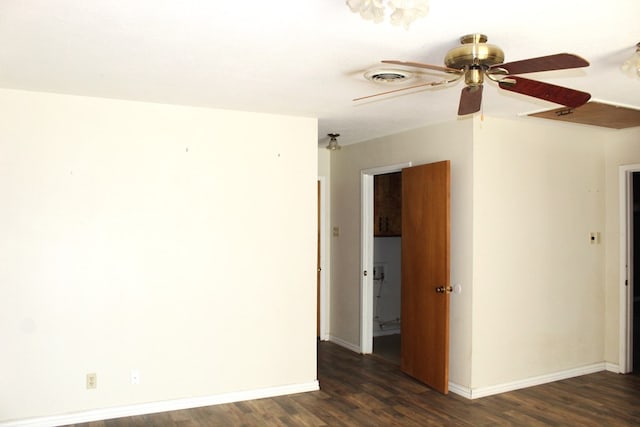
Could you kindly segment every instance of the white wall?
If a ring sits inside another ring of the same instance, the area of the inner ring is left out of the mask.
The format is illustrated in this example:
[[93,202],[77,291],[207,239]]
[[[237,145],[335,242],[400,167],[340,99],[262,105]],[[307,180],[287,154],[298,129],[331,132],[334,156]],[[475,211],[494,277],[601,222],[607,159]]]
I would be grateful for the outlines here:
[[318,161],[318,176],[330,177],[331,169],[331,153],[333,152],[323,147],[318,147],[317,151]]
[[562,124],[540,120],[510,121],[490,118],[476,123],[474,134],[474,252],[473,348],[472,388],[489,387],[604,361],[604,244],[590,245],[588,236],[591,231],[604,233],[605,227],[605,194],[604,131],[593,127]]
[[[0,384],[0,421],[160,401],[316,382],[315,304],[317,139],[315,119],[299,118],[13,91],[0,90],[0,237]],[[97,390],[85,390],[85,373],[97,372]],[[129,385],[130,368],[140,369],[141,385]]]
[[457,122],[432,126],[347,146],[332,155],[331,166],[332,207],[331,212],[332,226],[340,228],[340,237],[332,237],[331,263],[332,267],[331,290],[331,336],[354,347],[359,347],[360,316],[359,312],[360,300],[360,170],[396,164],[411,161],[415,165],[451,159],[451,283],[461,284],[464,291],[460,294],[451,295],[450,380],[464,386],[469,385],[471,354],[471,287],[472,273],[470,261],[472,257],[472,173],[472,120],[462,120]]

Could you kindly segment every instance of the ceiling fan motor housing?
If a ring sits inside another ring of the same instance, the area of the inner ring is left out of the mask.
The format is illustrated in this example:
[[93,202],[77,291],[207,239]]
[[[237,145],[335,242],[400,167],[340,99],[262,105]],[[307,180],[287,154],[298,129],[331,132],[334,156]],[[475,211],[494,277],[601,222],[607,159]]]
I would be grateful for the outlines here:
[[498,46],[485,43],[488,39],[486,35],[480,34],[470,34],[463,36],[460,40],[462,45],[452,49],[446,54],[444,62],[447,67],[461,70],[476,67],[482,69],[486,69],[493,65],[504,63],[504,52]]
[[483,84],[484,80],[484,72],[481,66],[471,65],[465,73],[465,84],[468,86],[478,86]]

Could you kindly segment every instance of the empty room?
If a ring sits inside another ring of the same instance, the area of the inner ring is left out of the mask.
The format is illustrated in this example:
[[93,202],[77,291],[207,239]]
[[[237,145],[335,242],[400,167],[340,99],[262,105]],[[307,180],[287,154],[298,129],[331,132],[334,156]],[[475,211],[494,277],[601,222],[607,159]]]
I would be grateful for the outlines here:
[[22,0],[0,2],[0,200],[0,426],[239,425],[638,425],[640,413],[633,405],[640,388],[640,268],[640,149],[640,3],[634,0],[593,3],[540,1],[516,6],[435,0],[325,0],[264,2]]

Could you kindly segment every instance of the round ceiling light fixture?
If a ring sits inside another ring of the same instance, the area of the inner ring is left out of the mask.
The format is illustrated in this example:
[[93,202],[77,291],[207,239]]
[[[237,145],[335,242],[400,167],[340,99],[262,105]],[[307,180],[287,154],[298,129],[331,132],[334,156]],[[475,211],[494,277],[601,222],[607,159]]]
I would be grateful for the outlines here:
[[328,133],[330,134],[326,134],[330,137],[330,141],[326,148],[331,151],[341,150],[341,146],[338,144],[337,137],[341,136],[340,135],[339,133]]

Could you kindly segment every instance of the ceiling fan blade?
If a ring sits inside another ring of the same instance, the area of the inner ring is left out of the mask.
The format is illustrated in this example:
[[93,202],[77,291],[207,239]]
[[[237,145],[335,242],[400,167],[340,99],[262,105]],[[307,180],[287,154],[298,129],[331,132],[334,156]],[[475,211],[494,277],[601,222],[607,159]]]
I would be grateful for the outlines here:
[[567,53],[558,54],[528,59],[507,63],[494,65],[488,69],[490,73],[493,70],[506,70],[508,74],[520,74],[536,72],[556,70],[577,68],[589,66],[589,62],[582,58],[576,55]]
[[519,93],[566,106],[572,108],[578,107],[586,103],[592,96],[588,93],[564,87],[516,76],[509,76],[499,82],[499,86],[503,89],[510,91]]
[[410,61],[385,60],[380,61],[386,64],[390,64],[422,68],[449,73],[461,74],[464,70],[460,70],[441,66]]
[[465,115],[474,113],[480,110],[481,106],[482,100],[483,85],[479,85],[475,86],[467,86],[462,89],[460,100],[459,104],[458,115]]
[[432,86],[436,83],[437,84],[438,82],[425,82],[427,83],[423,83],[392,90],[387,91],[361,97],[355,98],[351,101],[359,101],[361,100],[393,93],[416,88],[428,86]]
[[435,81],[421,83],[392,90],[382,92],[370,95],[355,98],[351,101],[359,101],[365,99],[389,94],[403,91],[422,87],[437,86],[443,85],[457,81],[460,77],[456,77],[455,79]]

